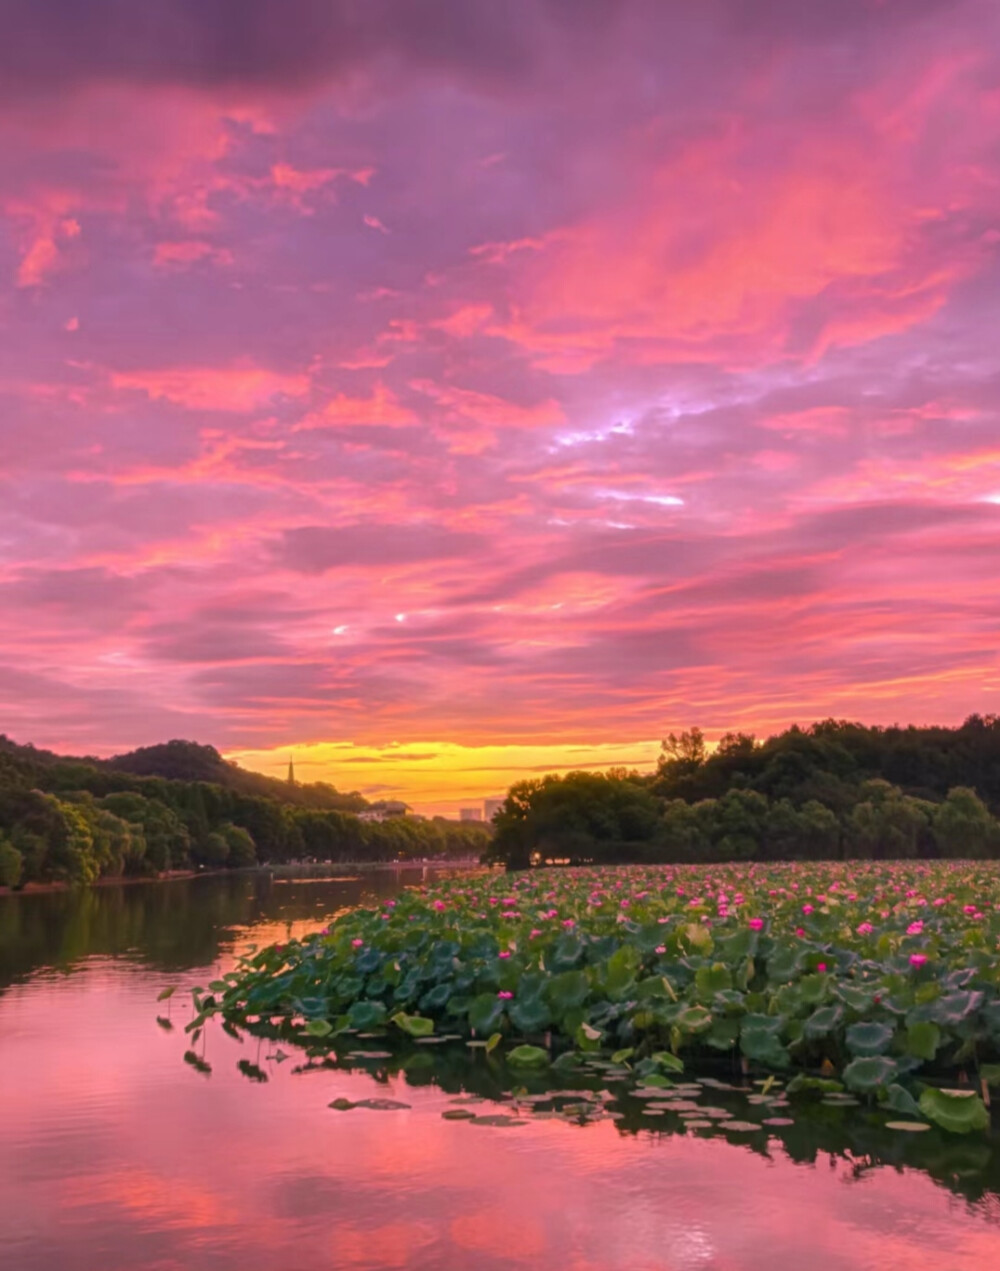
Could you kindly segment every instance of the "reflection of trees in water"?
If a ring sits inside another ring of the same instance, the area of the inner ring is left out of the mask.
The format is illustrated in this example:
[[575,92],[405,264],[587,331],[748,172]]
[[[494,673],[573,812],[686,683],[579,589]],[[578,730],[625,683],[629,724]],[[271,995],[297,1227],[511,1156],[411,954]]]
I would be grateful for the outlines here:
[[[917,1170],[976,1208],[976,1213],[1000,1224],[1000,1141],[995,1134],[952,1135],[934,1128],[917,1135],[885,1129],[880,1116],[863,1108],[838,1108],[803,1100],[781,1113],[794,1119],[791,1126],[767,1126],[752,1134],[728,1134],[722,1129],[698,1131],[698,1137],[719,1138],[768,1160],[782,1154],[798,1165],[820,1167],[829,1162],[849,1185],[878,1169]],[[612,1089],[598,1077],[576,1073],[549,1074],[507,1069],[500,1061],[480,1053],[471,1057],[464,1043],[435,1047],[404,1049],[388,1058],[364,1059],[362,1051],[311,1059],[296,1068],[297,1075],[326,1071],[365,1072],[382,1085],[401,1078],[411,1087],[435,1087],[452,1096],[476,1096],[501,1106],[478,1105],[475,1113],[506,1112],[531,1120],[533,1112],[527,1102],[519,1102],[513,1090],[530,1098],[557,1090],[563,1093],[552,1102],[584,1131],[609,1107],[620,1115],[614,1124],[621,1135],[674,1135],[686,1133],[683,1121],[673,1115],[652,1119],[644,1114],[647,1101],[631,1096],[624,1085],[602,1099],[597,1095]],[[744,1093],[707,1088],[701,1102],[728,1108],[736,1120],[749,1114]],[[247,1031],[271,1041],[270,1056],[265,1048],[261,1060],[266,1069],[278,1046],[289,1046],[300,1055],[288,1029],[261,1025]],[[589,1090],[596,1099],[589,1106],[571,1093]],[[539,1110],[551,1110],[548,1104],[534,1105]]]
[[[390,898],[404,886],[419,883],[426,873],[419,868],[324,880],[277,880],[265,872],[145,884],[0,897],[0,989],[43,969],[72,973],[88,956],[115,957],[161,972],[183,972],[210,965],[239,936],[257,924],[322,923],[325,914],[362,901]],[[864,1109],[841,1109],[806,1103],[793,1107],[794,1124],[732,1139],[743,1149],[767,1157],[782,1152],[797,1164],[822,1166],[828,1158],[838,1165],[844,1179],[861,1178],[877,1168],[916,1169],[976,1207],[978,1213],[1000,1223],[1000,1143],[986,1135],[952,1136],[934,1129],[916,1136],[888,1131]],[[611,1089],[598,1077],[564,1073],[557,1078],[531,1072],[512,1074],[495,1058],[472,1056],[462,1043],[437,1047],[414,1047],[377,1061],[342,1054],[336,1065],[348,1071],[365,1071],[381,1082],[400,1075],[410,1086],[435,1086],[454,1096],[476,1094],[487,1100],[509,1102],[513,1087],[541,1094],[557,1079],[562,1089]],[[678,1118],[643,1116],[644,1103],[619,1089],[612,1106],[624,1115],[615,1124],[620,1134],[675,1134],[685,1132]],[[704,1099],[732,1108],[734,1118],[748,1115],[744,1097],[712,1089]],[[278,1041],[301,1057],[279,1030],[264,1029],[263,1072],[272,1068],[265,1057]]]
[[376,871],[341,879],[276,881],[269,872],[260,872],[0,897],[0,989],[45,968],[70,973],[89,956],[119,957],[163,971],[183,971],[212,964],[237,932],[259,923],[321,921],[324,913],[354,904],[393,896],[404,886],[421,882],[425,870],[415,869]]

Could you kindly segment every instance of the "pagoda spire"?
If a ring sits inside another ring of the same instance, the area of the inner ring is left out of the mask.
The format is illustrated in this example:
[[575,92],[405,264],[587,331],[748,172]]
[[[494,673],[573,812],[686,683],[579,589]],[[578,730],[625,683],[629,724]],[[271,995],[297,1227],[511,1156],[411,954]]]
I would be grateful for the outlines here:
[[291,786],[296,784],[293,759],[290,755],[288,768],[287,783]]

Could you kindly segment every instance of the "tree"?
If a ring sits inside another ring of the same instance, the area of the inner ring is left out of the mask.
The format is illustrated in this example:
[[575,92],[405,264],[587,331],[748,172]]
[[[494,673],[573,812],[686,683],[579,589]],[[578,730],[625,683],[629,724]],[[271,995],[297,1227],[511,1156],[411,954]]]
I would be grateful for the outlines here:
[[136,834],[131,838],[127,858],[135,872],[145,869],[160,873],[187,863],[190,846],[190,836],[184,823],[173,809],[155,799],[146,798],[138,794],[122,792],[108,795],[99,801],[100,807],[141,830],[141,839]]
[[544,858],[575,863],[634,859],[648,856],[659,829],[659,805],[650,791],[636,781],[594,772],[571,772],[562,777],[553,775],[515,785],[495,818],[496,831],[489,857],[507,862],[508,868],[525,868],[536,851]]
[[753,734],[729,731],[720,739],[715,753],[721,758],[744,758],[753,754],[756,746],[756,740]]
[[209,868],[221,868],[227,864],[230,852],[230,846],[225,836],[218,832],[211,832],[203,838],[194,850],[195,859],[201,864]]
[[862,800],[855,806],[849,821],[850,835],[848,845],[852,853],[875,859],[909,859],[917,856],[922,834],[927,830],[930,821],[926,803],[903,794],[900,789],[881,779],[866,781],[861,788]]
[[20,884],[23,875],[24,863],[22,855],[6,837],[0,837],[0,886],[15,888]]
[[230,868],[245,868],[254,866],[257,861],[256,849],[253,838],[245,828],[230,823],[223,826],[221,832],[228,845],[228,852],[227,863]]
[[935,807],[932,822],[933,839],[938,850],[944,857],[981,859],[990,856],[1000,840],[1000,827],[975,791],[967,787],[952,787],[944,801]]
[[706,762],[707,748],[701,728],[695,727],[678,735],[671,733],[661,744],[661,753],[658,763],[659,770],[677,776],[692,773]]
[[710,834],[706,831],[705,818],[698,813],[697,807],[680,798],[667,802],[659,829],[659,841],[662,846],[665,859],[686,862],[695,862],[707,859],[711,845]]

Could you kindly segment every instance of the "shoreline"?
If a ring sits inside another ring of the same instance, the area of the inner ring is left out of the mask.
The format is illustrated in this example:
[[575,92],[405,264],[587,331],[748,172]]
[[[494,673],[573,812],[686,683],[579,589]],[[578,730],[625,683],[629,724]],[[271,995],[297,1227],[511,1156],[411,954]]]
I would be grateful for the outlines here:
[[475,859],[463,858],[455,860],[441,860],[336,862],[264,864],[237,869],[189,870],[167,871],[153,877],[136,877],[120,876],[100,878],[89,884],[76,884],[64,881],[30,882],[19,888],[0,886],[0,897],[46,894],[88,890],[94,888],[160,884],[195,879],[244,876],[254,874],[264,874],[291,879],[300,878],[338,878],[342,872],[382,872],[421,869],[462,868],[488,868]]

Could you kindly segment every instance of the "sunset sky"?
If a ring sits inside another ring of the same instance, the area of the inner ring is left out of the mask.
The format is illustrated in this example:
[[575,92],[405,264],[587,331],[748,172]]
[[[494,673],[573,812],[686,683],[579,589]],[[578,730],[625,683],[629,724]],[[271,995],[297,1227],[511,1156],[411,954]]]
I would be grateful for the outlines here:
[[995,0],[263,0],[0,0],[0,732],[66,752],[108,754],[177,736],[211,743],[248,766],[283,775],[291,752],[301,775],[439,810],[500,792],[513,777],[575,766],[652,762],[661,735],[691,725],[765,732],[831,715],[873,722],[950,722],[1000,708],[1000,12]]

